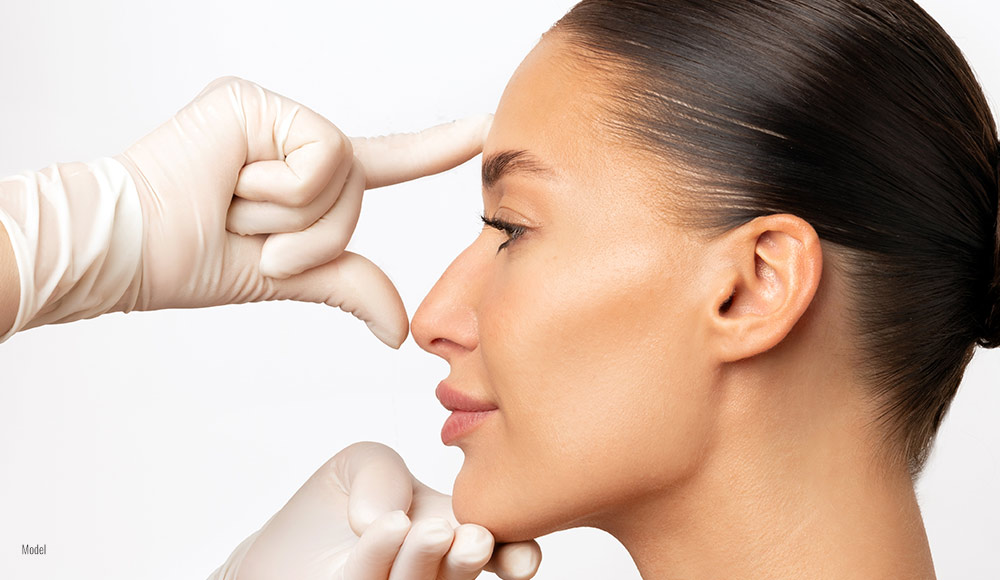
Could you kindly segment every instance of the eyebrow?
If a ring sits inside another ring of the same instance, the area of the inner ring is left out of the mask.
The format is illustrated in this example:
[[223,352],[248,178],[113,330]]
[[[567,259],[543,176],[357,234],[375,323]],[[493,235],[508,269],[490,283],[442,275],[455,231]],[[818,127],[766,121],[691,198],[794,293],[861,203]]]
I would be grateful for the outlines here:
[[550,175],[553,171],[530,152],[525,150],[509,150],[492,154],[485,158],[482,165],[482,183],[484,188],[490,189],[502,178],[509,175],[519,173]]

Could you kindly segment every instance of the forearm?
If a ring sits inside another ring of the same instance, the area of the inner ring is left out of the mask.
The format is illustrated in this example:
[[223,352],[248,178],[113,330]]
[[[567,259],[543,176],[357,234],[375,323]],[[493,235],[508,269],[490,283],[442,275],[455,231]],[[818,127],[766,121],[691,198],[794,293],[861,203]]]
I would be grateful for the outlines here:
[[142,235],[142,215],[134,184],[123,166],[111,159],[103,158],[90,163],[68,163],[53,165],[37,172],[26,172],[0,180],[0,222],[4,227],[3,251],[7,252],[0,262],[1,303],[4,322],[0,343],[15,332],[42,325],[90,318],[115,309],[129,311],[134,304],[140,274]]
[[9,237],[1,220],[0,222],[0,336],[4,335],[14,323],[18,311],[20,296],[20,281],[16,261]]

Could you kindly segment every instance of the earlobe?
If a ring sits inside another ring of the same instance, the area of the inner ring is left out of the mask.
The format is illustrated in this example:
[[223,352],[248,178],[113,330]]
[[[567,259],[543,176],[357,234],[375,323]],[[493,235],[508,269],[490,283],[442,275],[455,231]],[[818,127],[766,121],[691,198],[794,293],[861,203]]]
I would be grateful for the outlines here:
[[822,271],[822,248],[815,230],[801,218],[786,214],[777,214],[758,218],[725,234],[721,248],[731,266],[720,271],[714,297],[713,324],[721,360],[730,362],[751,357],[771,349],[783,340],[809,307],[818,287]]

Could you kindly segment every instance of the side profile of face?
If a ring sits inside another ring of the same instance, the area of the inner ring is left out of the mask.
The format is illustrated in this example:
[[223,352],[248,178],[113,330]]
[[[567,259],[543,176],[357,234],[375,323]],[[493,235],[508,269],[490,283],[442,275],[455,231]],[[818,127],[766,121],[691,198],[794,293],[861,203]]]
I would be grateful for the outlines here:
[[[655,54],[656,31],[632,43],[633,6],[612,19],[617,3],[595,1],[551,30],[523,61],[508,82],[483,148],[484,230],[450,265],[415,313],[410,330],[419,347],[448,361],[450,370],[435,394],[453,412],[442,430],[443,443],[460,447],[466,456],[452,493],[456,518],[486,526],[500,542],[524,540],[571,527],[600,527],[623,542],[645,577],[754,577],[769,569],[781,576],[816,576],[800,563],[842,577],[925,577],[933,568],[911,480],[910,451],[886,411],[887,395],[872,382],[871,335],[896,329],[870,328],[860,315],[879,292],[864,287],[872,281],[867,247],[821,239],[803,214],[823,223],[826,210],[853,202],[838,179],[828,192],[823,177],[845,172],[851,160],[826,165],[819,151],[843,149],[809,146],[828,123],[788,106],[792,131],[784,134],[752,121],[772,114],[784,120],[784,104],[812,75],[754,109],[771,66],[727,84],[718,80],[747,59],[734,52],[723,65],[714,60],[717,27],[690,20],[686,33],[708,36],[697,74],[688,77],[688,35],[680,34]],[[832,216],[825,228],[872,228]],[[742,9],[735,1],[719,12],[727,20]],[[795,57],[784,71],[790,75],[810,60]],[[790,52],[784,48],[763,53],[778,63]],[[744,84],[762,81],[744,96]],[[615,35],[604,48],[602,33]],[[895,189],[878,198],[889,203]]]
[[663,181],[651,180],[650,158],[614,139],[603,127],[600,91],[563,42],[550,34],[524,59],[504,92],[484,148],[484,216],[525,228],[522,234],[507,243],[508,233],[489,227],[453,261],[413,316],[412,334],[422,348],[449,361],[446,390],[494,411],[475,414],[475,425],[444,436],[463,450],[466,459],[453,489],[457,519],[485,525],[503,542],[524,539],[579,525],[601,526],[622,509],[681,481],[695,469],[712,432],[711,367],[700,347],[705,342],[702,309],[711,306],[699,281],[710,259],[710,246],[651,210],[644,198],[670,193]]

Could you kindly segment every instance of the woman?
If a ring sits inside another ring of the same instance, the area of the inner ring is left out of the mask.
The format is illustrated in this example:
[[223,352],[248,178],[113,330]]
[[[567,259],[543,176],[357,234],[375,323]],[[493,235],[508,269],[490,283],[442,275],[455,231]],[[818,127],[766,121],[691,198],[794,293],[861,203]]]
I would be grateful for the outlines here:
[[625,544],[644,578],[933,578],[934,569],[912,484],[975,348],[1000,346],[1000,275],[998,271],[998,145],[996,123],[966,62],[944,31],[912,1],[584,0],[554,26],[511,77],[483,151],[484,221],[488,228],[451,264],[414,316],[411,329],[420,347],[447,360],[452,370],[436,393],[452,414],[441,436],[466,454],[453,494],[457,518],[486,526],[499,541],[515,541],[575,526],[601,527]]

